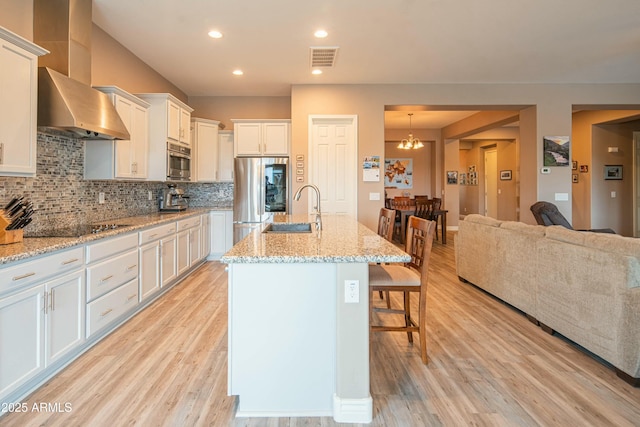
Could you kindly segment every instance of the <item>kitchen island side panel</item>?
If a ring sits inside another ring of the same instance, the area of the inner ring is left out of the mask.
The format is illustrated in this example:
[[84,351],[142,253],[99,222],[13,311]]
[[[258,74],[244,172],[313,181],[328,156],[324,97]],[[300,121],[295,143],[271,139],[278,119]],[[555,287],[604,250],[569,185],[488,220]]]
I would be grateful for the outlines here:
[[336,264],[327,263],[283,264],[230,264],[229,270],[229,395],[239,395],[237,416],[326,416],[333,414],[333,399],[336,388]]

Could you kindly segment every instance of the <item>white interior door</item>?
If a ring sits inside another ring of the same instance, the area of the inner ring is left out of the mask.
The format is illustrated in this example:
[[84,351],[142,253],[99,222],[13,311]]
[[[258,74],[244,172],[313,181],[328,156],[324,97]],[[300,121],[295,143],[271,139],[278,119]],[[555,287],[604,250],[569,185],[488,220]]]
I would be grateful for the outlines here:
[[498,203],[497,196],[498,192],[497,175],[497,150],[486,150],[484,155],[485,159],[485,168],[484,172],[485,182],[485,216],[486,216],[498,219]]
[[[357,217],[357,161],[356,157],[357,137],[357,116],[338,115],[334,116],[324,115],[309,116],[309,149],[310,157],[309,161],[310,169],[309,181],[320,189],[321,197],[321,213],[342,214]],[[312,212],[311,206],[314,201],[314,197],[309,197],[310,211]]]

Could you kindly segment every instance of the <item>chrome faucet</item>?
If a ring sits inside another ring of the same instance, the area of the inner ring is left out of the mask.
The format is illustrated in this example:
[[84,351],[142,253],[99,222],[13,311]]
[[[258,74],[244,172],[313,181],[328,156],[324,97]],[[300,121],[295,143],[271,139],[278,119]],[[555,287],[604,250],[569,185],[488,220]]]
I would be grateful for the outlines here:
[[316,216],[315,221],[317,231],[318,230],[322,230],[322,228],[320,202],[321,199],[320,194],[318,187],[312,184],[305,184],[296,191],[294,198],[297,201],[299,201],[301,194],[302,190],[307,187],[311,188],[315,191],[316,195],[316,205],[314,208],[316,212]]

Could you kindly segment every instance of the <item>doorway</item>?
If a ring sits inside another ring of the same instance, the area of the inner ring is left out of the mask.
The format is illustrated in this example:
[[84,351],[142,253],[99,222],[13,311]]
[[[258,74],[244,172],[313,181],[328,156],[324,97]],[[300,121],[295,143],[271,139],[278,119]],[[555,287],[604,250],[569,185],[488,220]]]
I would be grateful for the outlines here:
[[491,217],[497,219],[498,217],[498,190],[497,177],[498,173],[497,168],[497,149],[489,149],[484,151],[484,182],[485,186],[484,190],[485,208],[485,216]]
[[[357,115],[309,115],[309,151],[310,155],[309,164],[309,182],[319,188],[321,195],[321,213],[348,215],[357,218],[357,160],[356,156],[357,138]],[[309,197],[309,213],[315,203],[313,197]]]

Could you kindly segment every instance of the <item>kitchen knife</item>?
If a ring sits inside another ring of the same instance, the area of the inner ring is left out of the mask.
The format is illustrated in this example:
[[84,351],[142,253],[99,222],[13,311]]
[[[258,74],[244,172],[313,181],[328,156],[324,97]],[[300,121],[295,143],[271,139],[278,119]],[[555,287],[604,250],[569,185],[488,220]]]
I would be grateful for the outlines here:
[[7,211],[12,207],[14,203],[18,201],[19,200],[15,197],[14,197],[10,200],[11,201],[7,203],[3,209],[6,211]]
[[28,218],[24,218],[19,226],[20,229],[24,228],[31,222],[33,218],[31,217],[26,217]]
[[5,214],[8,215],[9,215],[11,211],[17,207],[20,203],[22,198],[14,198],[11,203],[6,209],[5,207]]

